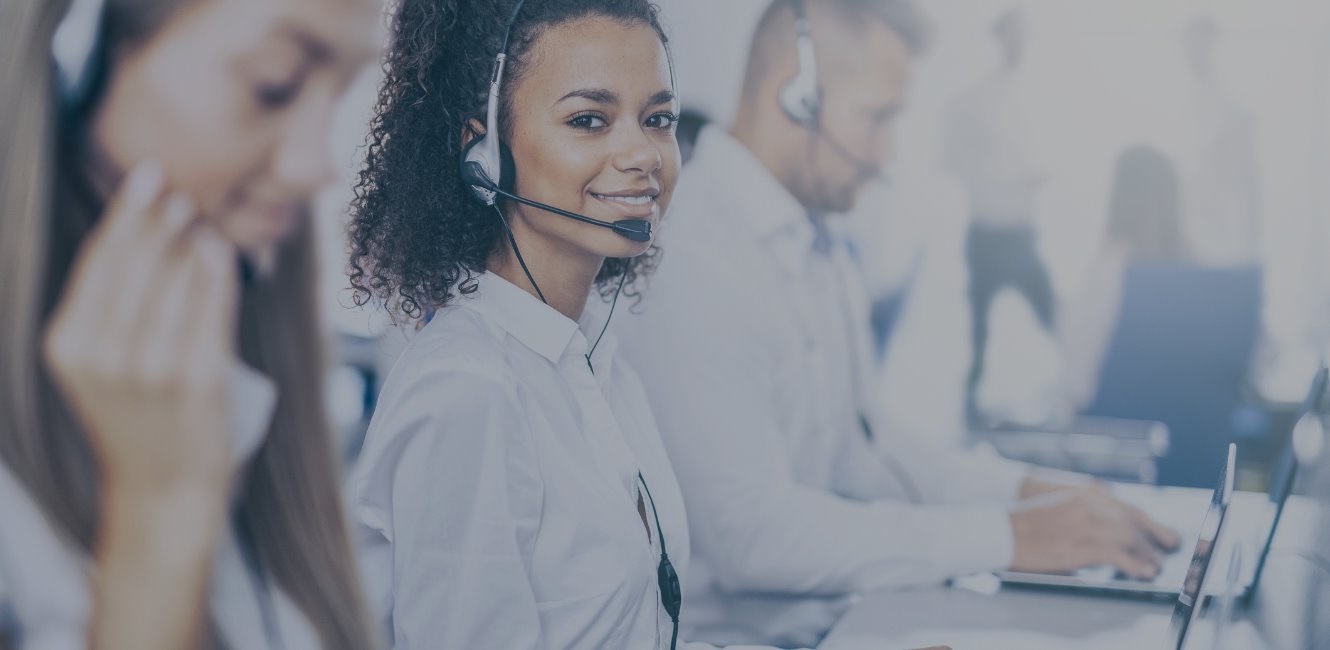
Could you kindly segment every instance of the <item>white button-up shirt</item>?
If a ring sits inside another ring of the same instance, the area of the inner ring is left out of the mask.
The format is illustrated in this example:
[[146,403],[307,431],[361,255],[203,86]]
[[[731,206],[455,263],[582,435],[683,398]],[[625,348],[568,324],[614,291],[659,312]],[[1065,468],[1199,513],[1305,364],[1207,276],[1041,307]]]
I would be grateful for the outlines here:
[[[16,650],[77,650],[87,647],[87,628],[93,607],[89,583],[92,561],[70,541],[53,529],[37,504],[10,471],[0,462],[0,647],[8,639]],[[270,639],[265,627],[258,582],[244,561],[235,535],[231,532],[218,546],[210,585],[209,612],[227,648],[270,649],[279,642],[281,650],[307,650],[321,647],[317,635],[297,606],[272,582],[267,585],[272,591],[272,617],[279,639]],[[237,460],[247,461],[260,446],[269,427],[277,393],[270,380],[252,370],[237,365],[228,386],[229,416]]]
[[412,338],[387,380],[350,486],[371,596],[385,617],[395,649],[479,649],[668,648],[672,623],[660,603],[656,571],[661,552],[651,503],[639,488],[639,470],[652,493],[671,560],[683,578],[689,558],[689,542],[682,498],[637,375],[615,354],[615,337],[606,334],[587,365],[588,335],[598,335],[606,311],[593,295],[583,327],[497,275],[483,274],[475,294],[461,296]]
[[[691,637],[716,643],[751,642],[812,646],[828,631],[852,594],[867,589],[940,581],[951,576],[1006,567],[1014,549],[1007,507],[1016,498],[1027,468],[984,453],[943,449],[894,431],[869,397],[875,394],[866,300],[843,242],[815,251],[816,228],[801,206],[740,143],[713,126],[701,132],[693,160],[685,169],[660,236],[663,257],[640,305],[615,321],[628,359],[641,374],[686,499],[694,553],[684,597],[691,609],[685,630]],[[869,424],[881,449],[876,451],[864,434],[861,418]]]
[[993,226],[1022,226],[1030,224],[1036,216],[1038,193],[1045,176],[1042,153],[1037,147],[1039,133],[1032,128],[1030,115],[1036,111],[1013,71],[1003,70],[952,100],[944,115],[943,165],[966,187],[973,218],[978,222]]

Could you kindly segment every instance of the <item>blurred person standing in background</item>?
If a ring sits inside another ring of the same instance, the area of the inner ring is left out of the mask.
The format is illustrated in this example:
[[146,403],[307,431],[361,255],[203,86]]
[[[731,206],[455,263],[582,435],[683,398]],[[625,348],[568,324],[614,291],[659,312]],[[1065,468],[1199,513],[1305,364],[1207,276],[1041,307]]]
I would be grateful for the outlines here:
[[1181,39],[1190,76],[1187,113],[1190,117],[1186,156],[1181,166],[1184,199],[1182,206],[1184,238],[1195,262],[1209,266],[1242,266],[1260,263],[1261,245],[1259,178],[1256,149],[1255,118],[1222,87],[1215,75],[1215,54],[1219,41],[1219,29],[1213,18],[1201,16],[1191,20],[1183,31]]
[[1055,299],[1048,271],[1039,255],[1034,221],[1040,188],[1045,180],[1018,80],[1026,45],[1026,20],[1022,9],[1014,8],[1003,12],[993,25],[993,34],[1001,49],[1002,59],[998,70],[954,99],[945,114],[943,164],[968,192],[972,222],[966,239],[972,330],[972,359],[965,388],[966,416],[972,426],[985,424],[978,405],[976,392],[983,375],[989,336],[990,310],[995,297],[1005,288],[1014,288],[1028,300],[1041,326],[1050,333],[1054,328]]
[[1129,265],[1139,262],[1181,262],[1187,259],[1182,238],[1178,173],[1172,163],[1159,149],[1139,144],[1124,151],[1116,161],[1110,196],[1107,220],[1101,241],[1090,266],[1087,286],[1064,303],[1058,329],[1063,375],[1060,384],[1071,411],[1079,411],[1090,405],[1097,391],[1099,374],[1120,316],[1125,278]]

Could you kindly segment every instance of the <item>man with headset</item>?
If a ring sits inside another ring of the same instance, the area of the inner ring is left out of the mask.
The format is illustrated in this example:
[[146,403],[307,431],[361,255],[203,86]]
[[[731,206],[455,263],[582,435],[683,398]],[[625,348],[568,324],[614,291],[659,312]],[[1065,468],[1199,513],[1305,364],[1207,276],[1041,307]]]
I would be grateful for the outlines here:
[[739,111],[730,129],[703,128],[659,236],[664,256],[639,308],[619,324],[627,355],[643,379],[684,494],[695,552],[684,594],[690,613],[685,635],[719,644],[750,643],[814,647],[858,591],[940,581],[969,573],[1008,568],[1055,571],[1106,563],[1143,578],[1157,572],[1162,548],[1177,546],[1177,536],[1095,487],[1059,485],[1030,479],[1027,467],[984,453],[939,448],[892,430],[874,404],[866,302],[834,214],[851,210],[864,184],[881,176],[890,143],[892,119],[900,109],[909,56],[924,46],[922,22],[910,0],[807,0],[775,0],[762,17],[753,40]]

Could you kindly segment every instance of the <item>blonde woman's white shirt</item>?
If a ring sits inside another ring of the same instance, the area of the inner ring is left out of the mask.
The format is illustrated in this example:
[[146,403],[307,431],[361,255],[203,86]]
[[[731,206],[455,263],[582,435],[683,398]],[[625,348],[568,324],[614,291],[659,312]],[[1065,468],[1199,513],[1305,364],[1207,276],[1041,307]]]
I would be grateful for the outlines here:
[[[95,569],[90,558],[65,536],[56,531],[37,504],[4,463],[0,462],[0,641],[9,641],[16,650],[78,650],[87,647],[87,630],[93,607],[89,583]],[[258,583],[244,561],[234,531],[228,530],[214,558],[208,608],[227,648],[301,650],[321,647],[316,635],[303,613],[275,584],[269,583],[276,639],[266,631]],[[235,440],[235,455],[240,462],[250,459],[264,440],[276,401],[276,390],[270,379],[238,364],[228,385],[229,419]]]
[[[638,481],[639,470],[653,495],[670,558],[684,578],[690,553],[682,498],[637,375],[617,356],[614,335],[606,334],[588,363],[586,355],[604,323],[605,307],[593,296],[581,326],[497,275],[480,275],[478,290],[445,308],[411,340],[387,379],[351,487],[367,582],[397,650],[668,648],[672,623],[661,605],[656,573],[661,548],[650,500]],[[644,507],[647,526],[638,508],[639,494]]]

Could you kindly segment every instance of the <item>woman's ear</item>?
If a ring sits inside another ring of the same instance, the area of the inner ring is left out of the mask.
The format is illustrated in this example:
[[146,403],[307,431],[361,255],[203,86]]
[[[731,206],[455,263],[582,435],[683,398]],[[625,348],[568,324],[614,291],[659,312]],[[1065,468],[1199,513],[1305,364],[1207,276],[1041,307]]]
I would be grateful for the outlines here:
[[465,150],[475,138],[485,135],[486,130],[483,124],[477,118],[470,118],[464,125],[461,134],[461,149]]

